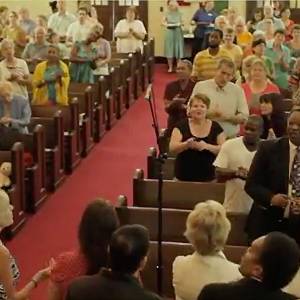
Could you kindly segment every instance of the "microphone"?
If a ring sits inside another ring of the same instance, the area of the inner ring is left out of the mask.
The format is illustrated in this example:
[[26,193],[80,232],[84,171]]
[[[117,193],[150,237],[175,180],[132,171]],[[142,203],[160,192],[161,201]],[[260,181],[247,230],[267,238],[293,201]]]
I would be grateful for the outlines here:
[[144,99],[145,97],[145,100],[150,101],[151,100],[152,92],[152,84],[149,84],[146,91],[145,95]]

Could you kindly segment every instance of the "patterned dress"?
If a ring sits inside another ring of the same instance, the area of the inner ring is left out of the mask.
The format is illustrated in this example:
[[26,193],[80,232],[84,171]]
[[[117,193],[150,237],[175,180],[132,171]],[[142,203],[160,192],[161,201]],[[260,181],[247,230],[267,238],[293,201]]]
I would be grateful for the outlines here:
[[[9,256],[10,261],[10,265],[11,273],[13,280],[13,284],[15,287],[20,276],[20,273],[17,265],[15,260],[11,254],[10,253],[10,258]],[[6,292],[2,284],[0,284],[0,300],[6,300],[8,299],[6,293]],[[6,249],[6,248],[2,243],[0,240],[0,245]]]

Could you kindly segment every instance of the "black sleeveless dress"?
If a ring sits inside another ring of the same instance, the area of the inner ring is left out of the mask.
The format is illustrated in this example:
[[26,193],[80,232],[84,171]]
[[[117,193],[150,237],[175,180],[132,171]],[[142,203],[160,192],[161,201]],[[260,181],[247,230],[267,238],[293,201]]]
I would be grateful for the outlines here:
[[[177,179],[184,181],[196,181],[200,182],[211,181],[215,178],[215,168],[213,165],[216,155],[211,152],[207,150],[201,151],[190,149],[184,151],[177,155],[175,165],[175,175]],[[190,130],[189,122],[187,118],[176,125],[183,137],[182,142],[187,140],[192,137],[196,137],[198,141],[202,140],[207,143],[214,145],[217,145],[217,138],[219,134],[223,132],[222,127],[216,122],[212,121],[211,128],[209,134],[205,137],[198,138],[200,137],[193,136]]]

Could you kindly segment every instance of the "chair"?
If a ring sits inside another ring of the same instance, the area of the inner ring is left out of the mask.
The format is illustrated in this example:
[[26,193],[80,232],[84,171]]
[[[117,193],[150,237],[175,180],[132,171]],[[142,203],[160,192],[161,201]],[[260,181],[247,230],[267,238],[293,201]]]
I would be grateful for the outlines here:
[[66,174],[70,174],[74,169],[81,161],[80,156],[80,138],[79,115],[79,105],[77,99],[72,99],[69,104],[69,106],[37,106],[35,105],[31,107],[32,111],[32,117],[42,117],[51,118],[56,112],[60,110],[62,114],[63,119],[64,137],[64,146],[65,160],[64,158],[65,166],[64,166]]
[[[193,248],[191,244],[182,243],[166,242],[162,242],[162,253],[163,275],[163,281],[162,285],[163,289],[163,297],[170,297],[174,299],[174,290],[172,284],[172,269],[173,263],[176,257],[182,255],[188,255],[194,252]],[[157,242],[150,241],[150,249],[146,266],[141,275],[144,286],[148,289],[152,291],[157,292],[157,266],[158,262],[157,255]],[[242,255],[246,252],[247,247],[239,246],[232,246],[226,245],[224,251],[223,251],[228,260],[238,264],[240,262]]]
[[23,158],[24,152],[22,143],[16,142],[12,147],[10,151],[0,151],[0,165],[4,162],[11,162],[12,166],[11,183],[11,187],[5,191],[9,194],[10,202],[14,207],[13,214],[14,219],[14,223],[9,227],[4,229],[2,235],[6,239],[11,239],[21,228],[24,224],[26,220],[25,209],[26,204],[25,201],[25,173],[24,160]]
[[64,169],[64,141],[63,120],[61,111],[57,111],[52,118],[33,117],[29,126],[29,128],[32,132],[36,125],[41,124],[43,127],[45,132],[46,146],[45,152],[46,158],[46,188],[48,192],[54,192],[59,185],[63,182],[65,178]]
[[[121,225],[132,224],[141,224],[148,228],[151,240],[157,240],[158,234],[158,208],[127,206],[124,205],[116,207],[116,209]],[[162,241],[181,242],[187,242],[187,241],[183,234],[185,230],[187,216],[192,211],[188,210],[178,209],[163,208],[162,213],[163,214],[162,237]],[[247,246],[247,236],[244,231],[247,218],[248,215],[236,213],[228,213],[227,216],[231,223],[231,230],[227,242],[229,245],[242,246]]]
[[[193,209],[197,203],[211,199],[223,203],[225,194],[225,185],[222,183],[211,183],[189,182],[166,180],[165,179],[163,187],[163,207],[169,208],[188,209]],[[133,180],[133,205],[138,206],[155,207],[157,206],[157,202],[158,180],[154,179],[145,179],[143,170],[137,168]]]
[[[150,179],[158,179],[159,173],[158,174],[159,168],[158,170],[157,152],[156,148],[152,147],[149,150],[147,158],[147,177]],[[173,180],[175,176],[175,158],[171,157],[168,157],[164,162],[162,166],[163,166],[163,179],[168,180]]]

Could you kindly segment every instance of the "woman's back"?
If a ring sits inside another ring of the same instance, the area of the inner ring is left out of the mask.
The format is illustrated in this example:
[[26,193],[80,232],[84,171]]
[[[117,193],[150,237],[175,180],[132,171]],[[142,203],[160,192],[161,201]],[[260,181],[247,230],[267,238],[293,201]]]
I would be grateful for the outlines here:
[[223,253],[219,252],[213,255],[203,256],[195,252],[191,255],[183,256],[179,256],[174,260],[173,267],[173,285],[175,290],[176,300],[196,300],[202,289],[206,285],[212,283],[219,283],[228,282],[240,279],[242,277],[238,269],[238,265],[228,261]]

